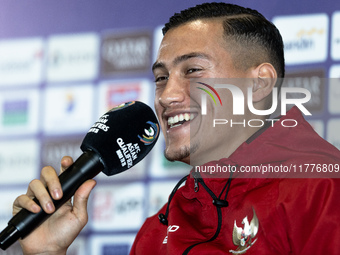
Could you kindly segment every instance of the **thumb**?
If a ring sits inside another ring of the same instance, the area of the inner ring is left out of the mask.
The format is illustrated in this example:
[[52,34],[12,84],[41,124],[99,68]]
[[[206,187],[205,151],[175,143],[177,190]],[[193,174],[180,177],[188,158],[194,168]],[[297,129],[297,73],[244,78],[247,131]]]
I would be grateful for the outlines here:
[[92,179],[90,179],[83,183],[74,194],[73,203],[73,211],[75,215],[84,225],[87,223],[88,217],[87,208],[88,200],[90,193],[92,190],[96,185],[96,181]]

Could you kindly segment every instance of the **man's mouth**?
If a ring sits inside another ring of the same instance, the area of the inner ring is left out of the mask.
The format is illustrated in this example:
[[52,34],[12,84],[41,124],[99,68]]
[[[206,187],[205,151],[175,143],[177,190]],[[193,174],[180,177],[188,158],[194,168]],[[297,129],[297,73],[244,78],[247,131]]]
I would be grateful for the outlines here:
[[188,121],[192,120],[194,118],[194,114],[192,113],[185,113],[183,114],[179,114],[168,118],[168,125],[170,129],[181,125]]

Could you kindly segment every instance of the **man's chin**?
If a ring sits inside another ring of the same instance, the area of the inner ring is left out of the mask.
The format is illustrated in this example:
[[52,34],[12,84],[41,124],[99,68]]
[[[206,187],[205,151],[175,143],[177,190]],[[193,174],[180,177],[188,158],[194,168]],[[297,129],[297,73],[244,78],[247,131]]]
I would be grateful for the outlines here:
[[198,146],[184,146],[176,150],[171,150],[168,148],[165,149],[164,154],[165,158],[171,162],[178,161],[188,164],[190,164],[190,155],[196,152]]
[[178,161],[184,162],[186,163],[190,157],[190,150],[185,151],[183,150],[176,152],[168,152],[167,149],[164,153],[165,158],[171,162]]

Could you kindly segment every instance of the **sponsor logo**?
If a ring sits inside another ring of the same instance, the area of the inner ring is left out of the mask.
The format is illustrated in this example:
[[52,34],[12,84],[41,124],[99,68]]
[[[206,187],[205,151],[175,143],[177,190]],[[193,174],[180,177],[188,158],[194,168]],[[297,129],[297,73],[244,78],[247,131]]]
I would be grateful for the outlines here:
[[43,49],[44,47],[43,40],[39,38],[33,38],[31,39],[12,40],[4,41],[0,41],[0,85],[6,85],[19,84],[23,85],[30,84],[39,84],[42,79],[42,69],[44,53]]
[[115,230],[133,230],[140,227],[140,226],[144,220],[144,210],[145,188],[144,184],[141,182],[135,182],[135,183],[119,186],[121,185],[102,185],[96,189],[90,201],[91,219],[92,219],[90,228],[97,230],[106,230],[110,231]]
[[180,227],[176,225],[172,225],[168,226],[167,230],[167,234],[163,241],[163,244],[167,244],[168,238],[169,233],[176,232]]
[[119,73],[132,72],[148,72],[151,64],[151,55],[152,45],[151,33],[147,31],[143,32],[137,31],[136,32],[120,34],[119,33],[107,34],[103,40],[102,44],[101,53],[101,74],[106,76]]
[[0,184],[12,184],[27,183],[27,181],[35,178],[37,173],[37,169],[39,169],[39,159],[40,145],[37,140],[30,139],[17,141],[13,140],[6,142],[2,142],[2,146],[0,148]]
[[285,50],[285,58],[286,64],[296,64],[316,62],[320,62],[325,61],[327,57],[328,41],[328,24],[329,22],[327,14],[312,14],[308,15],[284,16],[274,17],[273,22],[280,31],[283,38]]
[[131,83],[127,83],[127,84],[123,86],[113,87],[108,88],[107,95],[107,104],[109,108],[118,105],[120,105],[125,102],[131,101],[135,101],[139,96],[141,88],[138,84]]
[[99,51],[99,37],[95,34],[90,33],[86,34],[68,35],[52,36],[48,41],[47,73],[47,80],[50,82],[70,81],[77,80],[90,80],[96,77],[98,72],[97,63]]
[[98,115],[100,115],[104,112],[106,112],[113,108],[126,102],[138,101],[145,102],[149,102],[151,93],[152,87],[149,80],[144,79],[140,80],[106,81],[99,83]]
[[41,166],[52,165],[55,169],[59,169],[60,165],[60,160],[63,156],[67,155],[73,157],[75,160],[82,152],[80,149],[80,145],[82,141],[83,137],[77,137],[71,136],[73,137],[60,137],[46,138],[42,141],[41,162]]
[[72,113],[75,107],[75,99],[73,94],[71,93],[66,93],[65,98],[65,112],[70,113]]
[[29,111],[29,104],[28,99],[20,99],[16,100],[11,100],[3,102],[3,115],[2,122],[3,126],[11,126],[24,125],[28,123]]
[[150,126],[148,127],[150,128],[144,129],[144,133],[142,136],[138,135],[138,137],[142,143],[143,142],[145,145],[149,145],[153,143],[157,138],[159,134],[159,125],[150,121],[149,121],[146,123]]
[[0,135],[6,136],[16,134],[30,134],[38,132],[39,124],[39,105],[40,103],[39,96],[40,98],[39,91],[35,89],[29,90],[22,90],[4,91],[0,95]]
[[85,132],[93,123],[93,93],[94,87],[90,84],[85,84],[80,86],[54,87],[48,87],[45,91],[44,100],[45,100],[44,132],[49,133],[58,134],[72,132]]

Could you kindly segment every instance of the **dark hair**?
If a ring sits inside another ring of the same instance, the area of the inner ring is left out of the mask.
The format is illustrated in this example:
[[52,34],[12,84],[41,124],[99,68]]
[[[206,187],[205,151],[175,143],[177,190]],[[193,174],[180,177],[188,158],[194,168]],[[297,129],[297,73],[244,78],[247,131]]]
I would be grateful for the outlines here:
[[[242,47],[241,53],[234,57],[235,66],[241,68],[247,68],[263,62],[270,62],[276,70],[279,78],[283,78],[285,73],[283,45],[282,38],[277,28],[261,14],[257,11],[249,8],[245,8],[234,4],[220,3],[212,2],[214,3],[206,3],[195,6],[174,14],[165,25],[162,31],[164,35],[171,29],[179,26],[188,22],[200,19],[219,18],[225,18],[223,22],[224,32],[224,36],[228,39],[226,43],[232,43],[233,47]],[[240,52],[239,50],[234,52]]]

